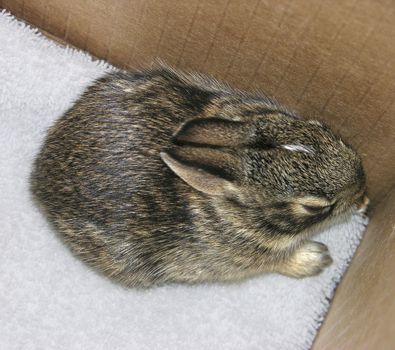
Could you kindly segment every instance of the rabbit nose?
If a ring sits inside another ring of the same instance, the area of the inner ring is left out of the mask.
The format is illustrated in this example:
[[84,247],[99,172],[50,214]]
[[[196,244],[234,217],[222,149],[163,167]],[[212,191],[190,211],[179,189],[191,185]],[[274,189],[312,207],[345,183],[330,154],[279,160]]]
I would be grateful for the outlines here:
[[359,199],[355,202],[357,209],[357,211],[360,213],[364,213],[366,210],[370,202],[369,197],[368,199],[367,195],[362,195],[362,196],[358,198]]

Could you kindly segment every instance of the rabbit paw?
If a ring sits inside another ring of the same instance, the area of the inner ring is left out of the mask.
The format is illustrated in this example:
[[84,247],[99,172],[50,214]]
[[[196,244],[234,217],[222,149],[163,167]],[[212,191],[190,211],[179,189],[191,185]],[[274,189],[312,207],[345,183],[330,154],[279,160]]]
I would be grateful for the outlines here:
[[321,273],[325,267],[329,266],[332,262],[332,259],[329,253],[327,246],[323,244],[318,242],[309,241],[296,250],[290,257],[281,267],[279,272],[283,274],[291,277],[300,278],[317,275]]

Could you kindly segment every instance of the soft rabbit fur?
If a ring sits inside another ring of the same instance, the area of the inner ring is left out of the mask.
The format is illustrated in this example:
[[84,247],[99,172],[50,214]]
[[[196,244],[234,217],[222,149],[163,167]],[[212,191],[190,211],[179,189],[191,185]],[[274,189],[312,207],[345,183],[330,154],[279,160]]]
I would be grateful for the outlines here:
[[32,190],[41,206],[71,249],[88,264],[126,286],[146,287],[171,282],[233,281],[265,272],[276,272],[295,277],[303,277],[317,274],[332,261],[325,245],[308,240],[319,224],[350,210],[364,201],[365,179],[361,161],[357,154],[326,126],[317,121],[302,120],[267,98],[235,90],[207,76],[184,73],[161,66],[156,68],[134,73],[117,72],[109,74],[95,82],[66,114],[50,129],[44,145],[35,163],[32,179]]

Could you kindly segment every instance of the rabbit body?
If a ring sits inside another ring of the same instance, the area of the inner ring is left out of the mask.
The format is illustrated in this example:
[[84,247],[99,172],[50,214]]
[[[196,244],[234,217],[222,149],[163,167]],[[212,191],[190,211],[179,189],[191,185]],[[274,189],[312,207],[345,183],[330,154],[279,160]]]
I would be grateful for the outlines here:
[[349,210],[365,193],[365,181],[361,161],[357,154],[327,127],[319,122],[301,120],[266,97],[251,95],[231,88],[207,76],[179,72],[164,66],[139,72],[121,72],[111,73],[96,81],[64,115],[50,129],[42,149],[35,163],[31,179],[32,190],[38,202],[63,239],[76,255],[91,266],[126,286],[146,287],[171,282],[234,281],[265,272],[277,272],[296,277],[310,276],[318,273],[332,261],[327,249],[323,244],[307,240],[318,225]]

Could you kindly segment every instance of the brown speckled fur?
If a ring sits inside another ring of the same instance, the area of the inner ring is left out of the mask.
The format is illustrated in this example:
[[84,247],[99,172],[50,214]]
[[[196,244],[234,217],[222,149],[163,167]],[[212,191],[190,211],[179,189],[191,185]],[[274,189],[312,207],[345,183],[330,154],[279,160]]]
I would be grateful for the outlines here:
[[[145,287],[170,282],[234,281],[265,272],[273,271],[296,277],[310,276],[318,273],[332,261],[325,245],[307,240],[321,223],[348,211],[356,201],[360,201],[365,190],[365,180],[360,157],[327,127],[318,122],[301,120],[285,109],[267,98],[238,91],[203,75],[183,73],[162,66],[133,73],[118,72],[109,74],[95,82],[74,105],[50,130],[35,164],[31,180],[32,190],[38,202],[73,252],[90,265],[124,285]],[[283,145],[307,145],[312,152],[286,150]]]

